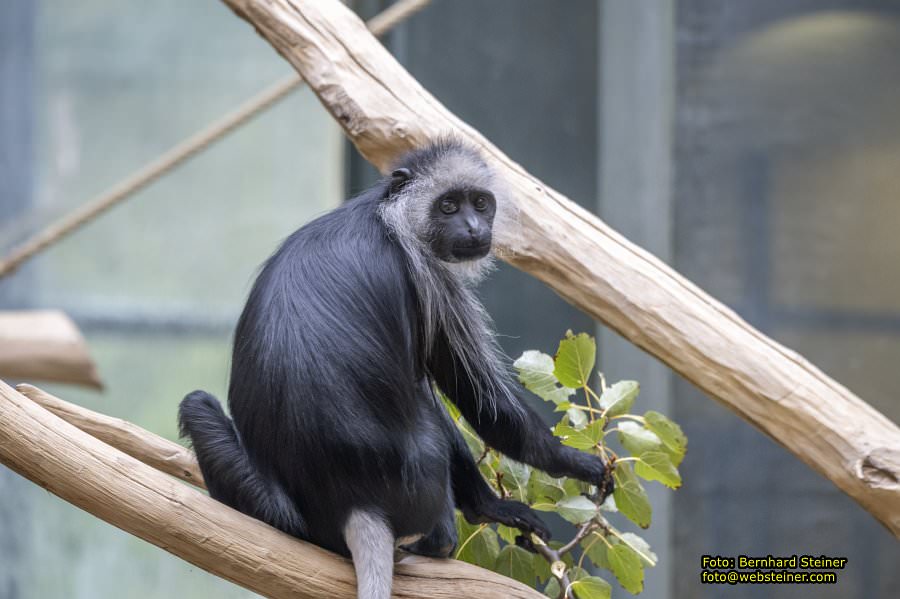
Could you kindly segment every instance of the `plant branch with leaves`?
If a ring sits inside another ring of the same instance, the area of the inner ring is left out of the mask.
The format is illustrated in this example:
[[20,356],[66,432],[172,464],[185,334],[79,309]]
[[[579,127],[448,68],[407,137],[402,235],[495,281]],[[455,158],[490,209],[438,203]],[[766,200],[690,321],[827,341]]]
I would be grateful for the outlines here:
[[649,411],[641,415],[631,412],[640,391],[637,381],[621,381],[608,386],[602,373],[596,373],[596,342],[590,335],[568,332],[554,356],[537,351],[527,351],[513,364],[524,387],[553,406],[562,416],[552,430],[562,444],[603,457],[612,464],[616,490],[603,503],[597,500],[604,495],[595,486],[573,479],[557,478],[510,459],[486,446],[450,401],[444,403],[462,433],[483,475],[501,497],[518,500],[539,511],[555,513],[574,527],[572,537],[566,542],[552,541],[545,543],[534,535],[524,538],[518,530],[502,525],[470,524],[458,513],[459,543],[455,558],[487,568],[541,589],[552,599],[609,599],[613,587],[593,571],[608,570],[626,590],[636,595],[643,590],[644,568],[654,566],[658,560],[647,542],[633,532],[621,530],[617,520],[625,520],[644,528],[650,526],[652,511],[642,480],[658,482],[674,490],[682,485],[678,467],[684,458],[688,441],[678,425],[659,412]]

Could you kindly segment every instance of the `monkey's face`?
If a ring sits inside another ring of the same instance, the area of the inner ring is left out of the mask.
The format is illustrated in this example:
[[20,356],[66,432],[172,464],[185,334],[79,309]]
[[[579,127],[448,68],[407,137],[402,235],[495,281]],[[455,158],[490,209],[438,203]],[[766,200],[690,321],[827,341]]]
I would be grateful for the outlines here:
[[487,256],[491,250],[493,220],[496,212],[496,201],[493,194],[485,189],[468,188],[452,190],[438,197],[432,204],[429,217],[431,222],[429,244],[436,257],[447,262],[461,262],[481,259]]

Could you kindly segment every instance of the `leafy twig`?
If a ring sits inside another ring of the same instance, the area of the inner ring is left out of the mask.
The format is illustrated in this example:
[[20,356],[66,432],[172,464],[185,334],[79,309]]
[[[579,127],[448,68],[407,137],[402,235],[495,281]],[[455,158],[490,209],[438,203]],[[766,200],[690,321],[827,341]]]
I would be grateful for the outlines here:
[[594,520],[590,520],[580,526],[575,536],[567,543],[557,550],[560,555],[563,555],[571,551],[581,540],[587,536],[594,530],[600,526]]

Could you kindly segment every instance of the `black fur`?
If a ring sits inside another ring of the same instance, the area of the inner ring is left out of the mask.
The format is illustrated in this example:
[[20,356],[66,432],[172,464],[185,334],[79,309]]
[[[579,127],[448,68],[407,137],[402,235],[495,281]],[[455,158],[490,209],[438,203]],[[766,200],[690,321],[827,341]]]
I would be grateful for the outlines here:
[[[448,555],[456,542],[452,508],[458,507],[471,522],[497,521],[547,537],[547,528],[525,504],[498,499],[480,474],[462,438],[431,390],[432,381],[447,393],[488,444],[506,454],[554,474],[572,476],[600,485],[609,476],[601,459],[561,445],[538,416],[518,398],[498,390],[495,402],[482,402],[448,338],[439,331],[431,347],[426,347],[420,306],[406,254],[379,216],[379,204],[389,200],[402,172],[296,231],[263,266],[236,328],[228,399],[233,425],[212,396],[197,390],[182,401],[179,417],[182,434],[190,438],[212,496],[275,527],[347,556],[342,527],[351,510],[368,508],[384,515],[396,536],[427,535],[409,549],[428,555]],[[407,168],[412,178],[440,157],[441,148],[430,148],[410,155],[397,168]],[[486,326],[475,315],[471,326]]]

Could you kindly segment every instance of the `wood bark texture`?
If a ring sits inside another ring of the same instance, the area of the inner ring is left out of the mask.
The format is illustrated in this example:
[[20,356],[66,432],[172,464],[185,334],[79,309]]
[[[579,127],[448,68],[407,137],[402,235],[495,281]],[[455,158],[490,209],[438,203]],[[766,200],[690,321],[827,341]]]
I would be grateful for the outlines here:
[[179,444],[148,431],[128,421],[102,414],[63,400],[29,384],[16,385],[16,390],[36,403],[72,425],[115,448],[158,470],[204,489],[205,484],[197,462],[193,452]]
[[101,390],[102,384],[83,338],[76,325],[63,312],[52,310],[37,310],[33,311],[0,311],[0,377],[15,379],[32,379],[81,385]]
[[[355,599],[356,579],[350,561],[280,532],[259,521],[242,514],[144,464],[70,424],[0,381],[0,462],[68,502],[199,567],[267,597]],[[544,596],[516,581],[466,563],[450,560],[435,560],[416,557],[396,566],[393,597],[451,599],[462,597],[498,599],[518,598],[537,599]]]
[[504,176],[517,208],[517,223],[496,232],[497,252],[504,260],[545,282],[566,300],[607,325],[660,360],[773,438],[847,493],[895,534],[900,537],[900,427],[801,357],[753,328],[729,309],[650,254],[628,241],[593,215],[538,180],[441,105],[367,32],[360,20],[337,0],[223,0],[297,69],[363,155],[384,172],[401,153],[441,135],[454,134],[475,144]]

